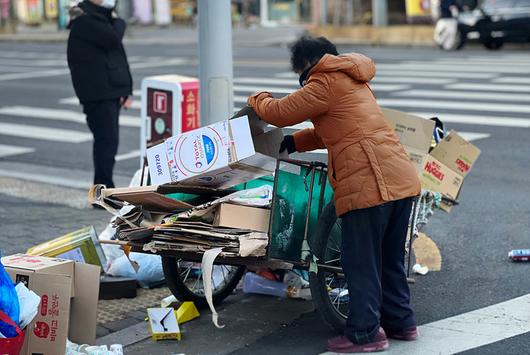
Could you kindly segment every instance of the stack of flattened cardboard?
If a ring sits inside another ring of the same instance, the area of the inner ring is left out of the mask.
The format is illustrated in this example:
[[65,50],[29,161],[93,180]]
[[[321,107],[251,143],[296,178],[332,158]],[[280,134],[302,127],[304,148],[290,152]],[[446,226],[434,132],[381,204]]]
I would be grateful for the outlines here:
[[236,228],[225,228],[215,227],[207,223],[191,221],[178,221],[170,223],[149,227],[132,228],[120,231],[118,239],[130,241],[143,242],[143,250],[152,252],[167,251],[176,251],[183,252],[202,253],[210,249],[222,247],[224,256],[263,256],[265,252],[265,248],[268,242],[268,238],[266,233]]

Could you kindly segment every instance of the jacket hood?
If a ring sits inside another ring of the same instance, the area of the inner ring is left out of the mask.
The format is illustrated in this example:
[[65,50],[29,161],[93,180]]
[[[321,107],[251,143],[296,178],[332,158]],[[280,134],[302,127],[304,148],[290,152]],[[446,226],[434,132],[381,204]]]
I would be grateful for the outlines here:
[[356,81],[364,82],[368,82],[375,76],[376,70],[375,65],[372,59],[361,54],[355,53],[350,53],[337,56],[328,54],[324,55],[316,65],[312,69],[309,74],[310,75],[321,71],[322,73],[340,71],[346,74]]

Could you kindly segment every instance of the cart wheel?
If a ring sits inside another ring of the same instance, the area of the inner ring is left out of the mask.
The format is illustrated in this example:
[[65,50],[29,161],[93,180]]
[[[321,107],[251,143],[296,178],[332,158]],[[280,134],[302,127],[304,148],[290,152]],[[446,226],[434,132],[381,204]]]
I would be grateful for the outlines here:
[[[169,257],[162,257],[162,261],[163,269],[167,284],[174,296],[180,301],[193,301],[198,308],[204,308],[208,307],[204,294],[202,272],[200,267],[200,263],[188,262],[180,259]],[[246,267],[242,266],[220,265],[214,265],[212,287],[213,285],[213,303],[216,305],[220,303],[231,294],[241,279],[245,271]]]
[[[310,273],[310,284],[313,301],[320,314],[329,325],[337,331],[342,332],[345,326],[349,304],[347,290],[347,284],[344,275],[340,273],[325,271],[319,268],[317,273]],[[320,217],[315,231],[312,237],[312,250],[319,259],[319,263],[327,264],[331,266],[340,267],[340,259],[341,253],[340,249],[342,228],[340,219],[336,216],[334,203],[329,203],[323,211]]]

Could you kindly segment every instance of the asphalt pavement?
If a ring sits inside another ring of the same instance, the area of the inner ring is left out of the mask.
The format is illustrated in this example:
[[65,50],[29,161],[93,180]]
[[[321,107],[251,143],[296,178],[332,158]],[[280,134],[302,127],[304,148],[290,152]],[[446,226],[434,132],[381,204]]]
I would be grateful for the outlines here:
[[[379,71],[372,85],[381,105],[430,117],[436,115],[446,122],[448,128],[461,132],[482,150],[482,154],[465,183],[457,206],[449,215],[438,211],[425,230],[440,248],[443,260],[442,271],[416,277],[416,283],[411,286],[414,306],[419,324],[426,325],[452,317],[462,317],[470,312],[528,295],[530,291],[529,264],[513,264],[506,258],[509,249],[530,247],[530,181],[529,177],[530,127],[530,57],[528,51],[508,50],[493,52],[471,47],[459,52],[446,53],[430,48],[381,48],[359,47],[339,47],[340,52],[359,51],[375,59]],[[111,216],[89,207],[84,198],[92,177],[91,137],[73,93],[66,65],[64,43],[10,43],[0,43],[0,225],[0,247],[5,254],[24,251],[30,246],[89,224],[94,224],[99,233]],[[242,298],[243,302],[228,301],[222,313],[229,322],[225,334],[208,323],[208,313],[201,317],[201,324],[189,324],[186,337],[179,344],[155,344],[149,339],[126,348],[130,354],[184,353],[191,354],[319,354],[325,351],[325,339],[333,334],[309,306],[251,296]],[[253,44],[251,33],[234,42],[235,106],[242,107],[246,97],[256,91],[266,90],[282,96],[297,88],[297,79],[289,70],[289,54],[283,43],[300,32],[297,28],[286,29],[286,41],[278,41],[278,34],[260,33],[259,43]],[[137,104],[141,80],[147,76],[170,73],[197,76],[197,48],[193,41],[150,44],[139,40],[126,45],[134,76]],[[120,129],[120,146],[115,174],[120,185],[125,185],[139,166],[139,104],[123,114]],[[527,354],[530,344],[530,330],[521,326],[521,330],[467,347],[467,354]],[[410,351],[409,353],[448,354],[446,347]],[[300,158],[325,160],[324,154],[305,154]],[[528,307],[521,309],[521,318],[528,323],[530,311]]]

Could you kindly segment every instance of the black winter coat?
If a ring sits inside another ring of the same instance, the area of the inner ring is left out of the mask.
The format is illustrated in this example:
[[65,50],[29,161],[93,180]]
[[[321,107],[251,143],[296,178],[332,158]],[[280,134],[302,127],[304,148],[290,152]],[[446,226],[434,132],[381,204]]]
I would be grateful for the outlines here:
[[67,54],[68,65],[70,70],[73,84],[76,94],[81,103],[126,97],[132,94],[132,78],[122,40],[125,32],[126,24],[122,19],[112,19],[111,10],[95,5],[86,0],[78,5],[77,17],[73,18],[70,24],[70,34],[68,39]]

